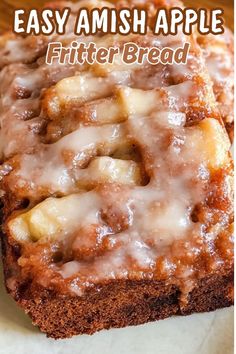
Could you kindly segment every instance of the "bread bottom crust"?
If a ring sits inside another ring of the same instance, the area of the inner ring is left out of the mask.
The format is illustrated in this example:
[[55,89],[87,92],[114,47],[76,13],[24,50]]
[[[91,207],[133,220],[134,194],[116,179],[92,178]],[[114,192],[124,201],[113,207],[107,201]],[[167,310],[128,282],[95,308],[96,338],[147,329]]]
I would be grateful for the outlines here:
[[105,284],[95,286],[86,292],[83,297],[78,296],[62,295],[54,291],[48,290],[39,286],[37,290],[30,279],[25,284],[20,284],[12,291],[7,284],[7,280],[12,272],[12,263],[14,256],[11,248],[6,242],[2,242],[4,271],[5,275],[6,288],[16,301],[32,319],[33,324],[38,327],[50,337],[57,339],[70,337],[81,334],[92,334],[103,329],[118,328],[146,323],[167,318],[174,315],[187,315],[199,312],[209,312],[220,308],[232,306],[233,302],[233,269],[227,269],[223,266],[220,273],[210,275],[200,280],[194,288],[186,297],[184,302],[180,291],[176,285],[153,280],[127,281],[114,280]]

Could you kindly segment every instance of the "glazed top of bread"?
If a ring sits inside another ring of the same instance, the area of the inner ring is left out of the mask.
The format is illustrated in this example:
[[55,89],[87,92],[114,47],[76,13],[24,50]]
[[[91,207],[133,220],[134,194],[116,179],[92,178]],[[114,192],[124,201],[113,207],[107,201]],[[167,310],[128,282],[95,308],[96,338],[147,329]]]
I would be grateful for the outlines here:
[[[221,120],[201,51],[193,37],[187,37],[180,33],[176,36],[154,36],[150,31],[144,36],[132,35],[126,36],[112,35],[75,38],[81,42],[92,41],[103,47],[117,46],[122,49],[125,43],[131,42],[148,47],[178,47],[187,41],[192,44],[186,65],[152,65],[145,61],[142,65],[125,66],[119,58],[113,65],[60,65],[55,63],[51,66],[45,65],[45,54],[48,42],[57,36],[16,38],[7,35],[1,39],[0,53],[2,70],[0,74],[1,106],[0,154],[2,163],[0,169],[0,184],[3,197],[5,221],[4,228],[9,243],[20,246],[20,253],[14,278],[31,277],[33,281],[46,287],[59,289],[62,293],[83,294],[85,289],[94,285],[116,279],[155,279],[175,282],[185,295],[194,286],[194,282],[209,273],[219,271],[223,263],[230,266],[232,261],[232,164],[229,152],[230,143]],[[158,6],[174,4],[160,1],[117,1],[114,6],[134,5],[145,6],[152,12]],[[105,6],[105,2],[88,0],[72,5],[75,12],[81,6]],[[67,46],[75,39],[69,25],[68,33],[60,40]]]
[[197,34],[197,40],[202,50],[208,72],[213,83],[213,90],[215,95],[219,110],[231,139],[232,141],[233,139],[234,105],[234,37],[231,31],[226,28],[224,34],[215,36],[213,35],[209,35],[205,36]]

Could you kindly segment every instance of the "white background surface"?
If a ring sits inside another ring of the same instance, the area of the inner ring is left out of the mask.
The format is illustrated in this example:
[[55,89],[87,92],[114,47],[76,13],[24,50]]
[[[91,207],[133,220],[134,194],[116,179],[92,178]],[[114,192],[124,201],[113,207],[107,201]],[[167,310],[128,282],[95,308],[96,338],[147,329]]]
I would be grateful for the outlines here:
[[198,314],[181,318],[173,318],[141,326],[107,331],[103,331],[92,336],[80,336],[67,340],[61,340],[57,341],[49,339],[36,328],[32,326],[29,318],[19,309],[11,298],[6,293],[3,287],[2,273],[0,279],[0,354],[198,354],[233,354],[233,308],[221,310],[207,314]]

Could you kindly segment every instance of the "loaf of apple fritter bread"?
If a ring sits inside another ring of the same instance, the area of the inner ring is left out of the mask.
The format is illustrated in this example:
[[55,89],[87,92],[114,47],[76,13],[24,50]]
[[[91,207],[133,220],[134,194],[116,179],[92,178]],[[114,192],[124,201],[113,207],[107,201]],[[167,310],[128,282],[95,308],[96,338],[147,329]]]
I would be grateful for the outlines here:
[[[92,42],[104,47],[117,46],[122,51],[125,43],[132,42],[144,47],[180,47],[188,40],[191,45],[186,65],[152,65],[146,61],[142,64],[125,65],[118,55],[113,65],[60,65],[55,62],[52,66],[44,64],[47,42],[58,39],[54,34],[50,37],[2,38],[0,85],[1,94],[0,169],[0,185],[3,207],[2,249],[6,288],[17,302],[31,317],[34,324],[50,337],[64,338],[83,333],[91,334],[99,330],[140,324],[172,316],[213,310],[231,305],[233,301],[233,187],[233,168],[229,151],[230,143],[215,96],[202,52],[194,36],[187,37],[181,33],[175,36],[154,36],[150,29],[145,36],[131,34],[127,36],[98,35],[78,38],[82,42]],[[150,16],[160,7],[174,6],[177,2],[165,1],[117,1],[112,3],[86,0],[70,5],[74,14],[82,7],[127,6],[138,6],[148,9]],[[65,45],[76,39],[69,22],[68,31],[61,39]]]

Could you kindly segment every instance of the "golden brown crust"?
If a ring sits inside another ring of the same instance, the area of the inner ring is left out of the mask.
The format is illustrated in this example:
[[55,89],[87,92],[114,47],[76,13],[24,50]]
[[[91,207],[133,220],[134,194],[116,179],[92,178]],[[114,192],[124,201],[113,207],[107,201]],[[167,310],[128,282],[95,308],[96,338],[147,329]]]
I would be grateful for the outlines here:
[[15,257],[10,246],[5,243],[3,247],[5,276],[6,286],[9,292],[32,319],[33,324],[37,326],[50,337],[57,339],[66,338],[80,334],[90,334],[103,329],[118,328],[146,323],[167,318],[174,315],[187,315],[198,312],[206,312],[213,311],[219,308],[227,307],[233,305],[233,269],[225,266],[217,273],[203,277],[185,299],[180,297],[181,292],[175,284],[151,280],[129,281],[114,281],[97,285],[86,292],[83,297],[63,296],[56,292],[40,287],[34,289],[30,280],[20,284],[13,292],[8,286],[8,276],[13,271],[12,267]]

